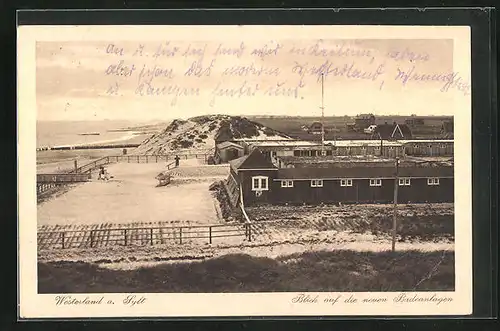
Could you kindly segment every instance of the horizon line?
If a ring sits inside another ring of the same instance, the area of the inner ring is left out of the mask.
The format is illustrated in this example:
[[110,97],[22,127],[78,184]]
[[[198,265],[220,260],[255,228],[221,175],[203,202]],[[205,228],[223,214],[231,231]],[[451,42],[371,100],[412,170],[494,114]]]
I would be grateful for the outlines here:
[[[107,118],[103,119],[97,119],[93,118],[85,119],[36,119],[37,122],[62,122],[66,121],[70,122],[87,121],[134,121],[141,122],[164,121],[170,121],[176,119],[188,119],[198,117],[207,116],[229,116],[252,117],[263,117],[261,118],[270,117],[297,118],[320,118],[323,116],[305,115],[288,115],[282,114],[272,115],[260,114],[250,115],[240,114],[236,115],[224,114],[207,114],[203,115],[198,115],[187,117],[156,118],[146,119],[131,119],[127,118],[111,119]],[[325,115],[324,118],[341,118],[345,117],[354,118],[360,115],[372,114],[376,117],[422,117],[454,117],[454,115],[450,114],[427,115],[409,114],[405,115],[399,114],[374,114],[369,112],[367,113],[362,113],[355,115],[339,115],[329,116]]]

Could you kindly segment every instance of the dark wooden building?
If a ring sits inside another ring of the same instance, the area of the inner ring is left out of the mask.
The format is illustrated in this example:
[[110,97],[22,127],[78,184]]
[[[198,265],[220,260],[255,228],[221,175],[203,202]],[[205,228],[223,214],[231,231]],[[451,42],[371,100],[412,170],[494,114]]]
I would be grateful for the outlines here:
[[372,135],[372,138],[377,139],[386,139],[390,140],[401,139],[411,139],[412,135],[411,130],[409,126],[405,124],[400,124],[395,123],[391,124],[383,124],[377,125],[376,129]]
[[422,157],[427,156],[438,156],[453,157],[454,153],[454,140],[442,140],[409,140],[403,142],[404,146],[404,154],[410,156],[418,156]]
[[453,138],[454,134],[454,125],[453,121],[444,121],[441,127],[441,133],[443,137],[449,138]]
[[323,124],[320,122],[313,122],[309,127],[308,133],[318,135],[322,133]]
[[355,128],[362,130],[370,126],[375,124],[375,116],[372,114],[361,114],[357,115],[354,121],[355,123]]
[[249,205],[273,201],[273,188],[271,184],[276,177],[276,173],[278,168],[274,166],[270,160],[263,154],[259,150],[255,149],[249,154],[237,159],[230,161],[230,180],[233,180],[240,189],[242,194],[245,205]]
[[290,203],[294,204],[343,203],[391,203],[393,199],[394,186],[397,179],[399,191],[398,198],[398,203],[423,203],[454,202],[454,166],[430,163],[419,164],[415,162],[401,162],[396,174],[395,162],[376,162],[370,163],[345,162],[340,166],[336,161],[329,165],[322,163],[280,168],[276,166],[258,150],[253,150],[249,155],[230,162],[232,179],[241,189],[245,206],[265,203],[278,204]]

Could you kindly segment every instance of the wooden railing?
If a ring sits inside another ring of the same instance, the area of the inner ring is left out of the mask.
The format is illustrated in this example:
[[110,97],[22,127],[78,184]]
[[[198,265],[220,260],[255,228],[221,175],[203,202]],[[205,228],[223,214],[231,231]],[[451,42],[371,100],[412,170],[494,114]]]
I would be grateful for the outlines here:
[[242,213],[244,217],[245,227],[245,235],[249,241],[250,243],[252,240],[252,232],[251,234],[252,229],[251,222],[245,210],[244,206],[243,193],[241,185],[240,185],[239,189],[240,193],[240,206]]
[[[130,163],[153,163],[166,162],[170,160],[174,160],[177,155],[181,160],[190,158],[204,159],[206,163],[209,154],[205,153],[186,153],[182,154],[150,155],[126,155],[108,156],[102,157],[96,160],[72,170],[64,174],[37,174],[37,193],[41,194],[53,189],[64,184],[86,181],[93,171],[101,166],[107,165],[111,163],[125,162]],[[167,164],[167,171],[175,167],[175,161]]]
[[176,154],[154,155],[124,155],[108,156],[100,158],[76,169],[73,170],[69,173],[86,173],[95,169],[103,165],[106,165],[112,163],[124,162],[129,163],[153,163],[166,162],[170,160],[175,160],[176,156],[178,156],[180,160],[194,158],[198,159],[202,159],[206,161],[209,154],[201,153],[193,153],[191,154]]
[[170,243],[183,244],[194,239],[201,240],[207,240],[210,245],[215,238],[241,237],[250,238],[250,228],[249,224],[216,224],[214,225],[184,226],[175,227],[167,226],[127,228],[113,228],[70,230],[40,231],[37,235],[38,248],[41,249],[93,248],[114,245],[128,246],[135,245],[150,245]]
[[37,183],[56,183],[79,182],[83,182],[88,181],[89,177],[88,174],[37,174]]

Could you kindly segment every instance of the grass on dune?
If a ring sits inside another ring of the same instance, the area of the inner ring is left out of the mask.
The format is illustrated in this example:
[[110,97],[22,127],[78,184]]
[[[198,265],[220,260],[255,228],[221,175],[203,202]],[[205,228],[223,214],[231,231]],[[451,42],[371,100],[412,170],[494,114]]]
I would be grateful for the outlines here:
[[454,290],[454,253],[450,251],[422,252],[418,251],[393,252],[359,252],[347,250],[299,253],[273,259],[242,254],[233,254],[198,262],[166,264],[159,264],[134,270],[114,270],[87,263],[77,262],[51,262],[38,264],[38,275],[39,293],[64,293],[137,292],[141,293],[184,292],[198,293],[233,292],[342,291],[450,291]]

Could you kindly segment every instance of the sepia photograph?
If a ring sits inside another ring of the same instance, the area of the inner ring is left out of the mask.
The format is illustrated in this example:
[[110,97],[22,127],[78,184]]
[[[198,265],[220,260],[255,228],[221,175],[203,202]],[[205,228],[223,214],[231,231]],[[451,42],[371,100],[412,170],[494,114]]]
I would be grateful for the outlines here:
[[[247,294],[281,295],[282,309],[309,314],[326,311],[312,306],[322,304],[335,315],[344,304],[347,314],[374,309],[374,314],[391,313],[390,306],[402,313],[413,314],[411,304],[433,311],[455,312],[450,305],[470,308],[470,178],[470,44],[468,27],[411,27],[243,26],[122,27],[26,27],[18,33],[26,37],[24,53],[32,62],[29,69],[20,68],[20,88],[27,86],[25,113],[20,112],[19,124],[24,143],[27,192],[26,219],[18,219],[27,234],[24,254],[31,265],[24,277],[34,295],[46,297],[53,309],[108,309],[113,296],[121,293],[121,305],[143,308],[155,300],[147,295],[233,294],[248,298]],[[243,312],[262,312],[263,308],[243,308]],[[459,291],[466,299],[453,297]]]

